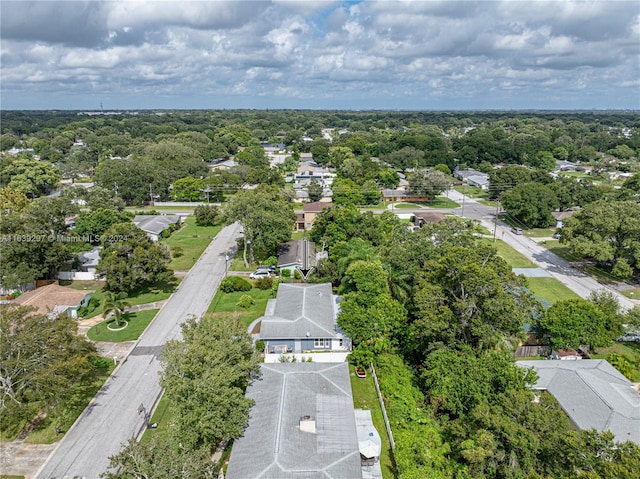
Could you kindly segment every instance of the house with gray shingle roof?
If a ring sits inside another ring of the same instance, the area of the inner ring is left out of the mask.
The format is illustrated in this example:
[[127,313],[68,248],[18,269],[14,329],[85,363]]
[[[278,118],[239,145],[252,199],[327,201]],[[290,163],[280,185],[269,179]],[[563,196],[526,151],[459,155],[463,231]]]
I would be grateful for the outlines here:
[[247,390],[247,396],[255,401],[250,413],[249,423],[242,437],[234,442],[226,475],[227,479],[349,479],[363,478],[352,395],[347,363],[276,363],[261,365],[262,376],[252,381]]
[[136,226],[146,233],[153,241],[157,242],[160,238],[163,232],[172,228],[176,228],[181,222],[181,217],[178,215],[138,215],[134,217],[133,222]]
[[516,361],[519,366],[534,369],[539,378],[533,389],[550,392],[575,426],[580,429],[594,428],[600,431],[611,431],[619,442],[631,441],[640,444],[640,395],[634,388],[633,384],[605,360],[560,361],[556,360],[533,360],[529,361]]
[[331,284],[281,283],[275,299],[269,300],[264,316],[260,319],[261,323],[259,338],[265,342],[265,352],[270,353],[294,353],[332,351],[347,352],[351,350],[351,340],[342,332],[337,323],[337,317],[339,310],[339,297],[332,294]]

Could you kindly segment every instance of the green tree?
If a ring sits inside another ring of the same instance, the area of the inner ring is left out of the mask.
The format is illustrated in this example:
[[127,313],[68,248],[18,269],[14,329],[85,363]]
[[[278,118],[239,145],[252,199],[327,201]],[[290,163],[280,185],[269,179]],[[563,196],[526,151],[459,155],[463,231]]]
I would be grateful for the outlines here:
[[0,217],[20,213],[26,210],[30,202],[27,196],[21,192],[8,187],[0,188]]
[[447,189],[451,183],[451,179],[441,171],[433,169],[427,170],[420,170],[412,172],[408,175],[409,191],[413,194],[420,196],[428,196],[431,200]]
[[365,204],[365,198],[361,186],[350,179],[336,178],[332,184],[332,188],[333,195],[331,201],[337,205],[347,206],[345,205],[358,206]]
[[562,242],[568,246],[574,254],[595,259],[599,261],[611,261],[615,263],[620,260],[625,260],[631,268],[637,270],[640,266],[640,203],[633,201],[599,201],[586,206],[564,222]]
[[18,158],[8,162],[4,162],[0,163],[0,186],[7,186],[13,189],[21,192],[30,197],[35,197],[48,194],[60,184],[61,175],[59,169],[50,163],[45,161]]
[[506,213],[516,218],[525,225],[532,227],[547,227],[555,224],[555,220],[551,214],[558,206],[557,200],[552,190],[545,185],[537,183],[524,183],[502,194],[501,201]]
[[395,169],[404,172],[410,168],[416,168],[424,165],[424,151],[419,150],[412,146],[406,146],[401,149],[388,154],[383,157],[383,160],[390,164]]
[[169,281],[172,277],[172,271],[167,268],[170,258],[169,253],[164,245],[155,243],[141,230],[132,224],[119,223],[112,226],[104,234],[102,240],[103,249],[100,261],[96,268],[96,273],[100,276],[105,278],[107,290],[115,293],[124,292],[129,293],[162,281]]
[[394,169],[388,168],[382,168],[378,171],[376,179],[381,187],[394,189],[398,186],[400,182],[400,178],[398,173]]
[[149,442],[141,443],[132,438],[119,453],[109,458],[109,469],[114,470],[103,473],[100,477],[106,479],[140,479],[144,478],[163,479],[188,479],[199,478],[206,479],[215,477],[215,466],[210,457],[210,452],[208,448],[204,447],[193,450],[188,450],[176,444],[170,439],[158,436],[154,436]]
[[196,224],[200,226],[212,226],[216,224],[219,219],[220,215],[220,209],[215,205],[198,205],[194,210],[194,215],[196,220]]
[[323,196],[323,188],[320,182],[318,182],[315,178],[310,181],[310,183],[308,186],[307,191],[309,195],[309,200],[312,202],[320,201]]
[[171,198],[176,201],[199,201],[202,195],[202,191],[205,187],[205,181],[202,179],[190,177],[184,177],[173,182],[171,192]]
[[615,336],[615,332],[607,329],[607,316],[593,303],[583,299],[571,299],[557,302],[548,309],[539,320],[542,335],[549,335],[551,347],[565,349],[576,349],[583,345],[594,347],[601,347],[609,345]]
[[63,315],[54,320],[42,314],[34,314],[33,308],[10,305],[0,305],[0,413],[3,417],[2,430],[8,430],[14,426],[20,426],[20,420],[30,420],[44,405],[49,405],[66,398],[77,384],[93,373],[94,367],[91,361],[95,353],[95,349],[91,343],[77,334],[77,324],[73,319]]
[[[266,258],[274,252],[279,244],[288,241],[291,237],[295,220],[295,216],[292,205],[288,197],[276,186],[261,185],[254,189],[242,191],[233,196],[229,201],[225,209],[225,216],[228,222],[238,222],[243,226],[244,234],[243,256],[246,268],[254,260],[255,254],[262,258]],[[249,255],[249,261],[247,257],[247,251]]]
[[111,315],[114,318],[114,327],[120,327],[126,314],[126,309],[131,307],[131,303],[126,300],[126,293],[115,294],[107,290],[104,295],[103,312],[102,317],[106,318]]
[[252,400],[245,397],[244,392],[250,377],[258,372],[258,362],[251,339],[243,325],[235,319],[208,320],[203,318],[200,322],[191,317],[182,326],[182,341],[172,340],[167,343],[161,357],[163,369],[160,382],[166,390],[166,395],[175,411],[176,433],[180,443],[188,449],[196,449],[203,446],[214,448],[224,441],[235,439],[241,435],[246,425]]
[[79,215],[76,221],[76,225],[75,232],[79,235],[89,235],[95,237],[99,237],[109,228],[115,224],[120,223],[125,223],[131,221],[131,215],[127,213],[123,213],[113,209],[100,208],[93,211],[85,212]]

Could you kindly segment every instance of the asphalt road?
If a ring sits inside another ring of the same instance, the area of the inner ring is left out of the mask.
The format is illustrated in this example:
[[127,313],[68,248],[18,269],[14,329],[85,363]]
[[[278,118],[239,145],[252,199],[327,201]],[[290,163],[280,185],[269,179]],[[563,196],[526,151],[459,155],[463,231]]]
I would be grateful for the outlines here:
[[[458,215],[479,220],[481,224],[493,233],[495,228],[495,237],[503,241],[562,283],[583,298],[588,298],[593,291],[607,289],[616,295],[622,308],[627,311],[640,302],[629,299],[613,289],[608,288],[589,276],[570,265],[570,263],[556,255],[526,236],[513,234],[510,227],[499,220],[496,226],[495,221],[496,209],[479,203],[473,199],[465,197],[463,207],[452,211]],[[454,190],[449,193],[449,198],[463,205],[463,195]]]
[[[223,229],[215,238],[141,337],[131,353],[108,380],[47,460],[36,476],[41,479],[83,478],[96,479],[108,468],[109,456],[115,455],[129,439],[138,437],[145,427],[145,413],[153,409],[162,392],[159,383],[160,362],[159,356],[167,340],[180,337],[180,324],[191,315],[199,317],[205,313],[225,271],[225,253],[235,247],[235,240],[240,234],[240,225],[234,224]],[[140,405],[144,406],[145,412],[138,412]]]

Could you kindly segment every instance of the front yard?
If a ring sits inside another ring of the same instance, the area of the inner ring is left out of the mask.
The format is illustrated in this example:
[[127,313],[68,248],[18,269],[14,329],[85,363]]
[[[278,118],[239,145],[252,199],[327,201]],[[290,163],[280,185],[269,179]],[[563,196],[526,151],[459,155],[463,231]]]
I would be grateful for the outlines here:
[[137,340],[142,333],[158,313],[159,309],[150,309],[126,314],[122,318],[128,321],[128,326],[122,330],[114,331],[108,329],[108,324],[113,322],[110,318],[92,327],[87,333],[87,337],[92,341],[111,342],[119,342]]
[[221,226],[196,226],[195,217],[190,216],[185,219],[184,224],[179,230],[173,232],[170,237],[160,241],[169,247],[172,255],[172,259],[169,267],[176,271],[185,271],[190,269],[195,263],[213,239],[221,229]]
[[[248,326],[250,325],[252,321],[264,315],[267,303],[267,301],[273,297],[270,289],[264,291],[253,287],[250,291],[242,292],[243,291],[229,293],[225,293],[219,290],[216,293],[207,311],[206,316],[214,318],[229,315],[237,316],[241,322]],[[247,308],[242,308],[237,304],[243,295],[249,295],[254,299],[255,303]]]
[[548,301],[553,304],[559,301],[579,298],[579,296],[559,281],[551,277],[529,277],[527,279],[528,289],[536,296]]
[[486,238],[479,240],[493,246],[497,249],[497,254],[503,258],[512,268],[534,268],[537,266],[524,256],[519,253],[513,248],[504,242],[500,240],[493,241],[492,239]]

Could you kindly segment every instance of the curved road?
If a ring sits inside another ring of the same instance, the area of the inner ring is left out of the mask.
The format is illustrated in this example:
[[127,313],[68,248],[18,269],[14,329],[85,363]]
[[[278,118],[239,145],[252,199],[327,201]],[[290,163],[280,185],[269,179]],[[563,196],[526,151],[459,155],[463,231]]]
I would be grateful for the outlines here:
[[[109,457],[119,452],[123,444],[131,438],[137,438],[145,427],[145,413],[153,409],[161,393],[158,374],[161,370],[159,356],[167,340],[180,338],[180,324],[191,315],[199,317],[205,313],[225,273],[225,253],[235,247],[235,240],[240,234],[240,225],[233,224],[221,230],[138,341],[131,353],[108,380],[52,453],[36,476],[42,479],[82,478],[95,479],[108,468]],[[145,412],[139,413],[139,405],[144,405]]]
[[[570,263],[554,254],[528,237],[511,233],[511,228],[499,221],[496,230],[496,238],[503,241],[542,269],[546,270],[549,274],[580,296],[587,299],[593,291],[606,289],[615,294],[618,299],[622,309],[627,310],[640,303],[638,301],[629,299],[612,289],[607,287],[574,267]],[[469,197],[464,197],[464,207],[452,211],[456,214],[469,218],[476,219],[493,234],[495,223],[495,208],[484,205]],[[450,199],[463,204],[463,195],[453,189],[449,194]]]

